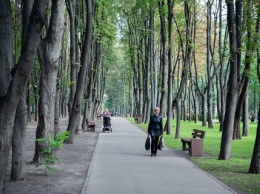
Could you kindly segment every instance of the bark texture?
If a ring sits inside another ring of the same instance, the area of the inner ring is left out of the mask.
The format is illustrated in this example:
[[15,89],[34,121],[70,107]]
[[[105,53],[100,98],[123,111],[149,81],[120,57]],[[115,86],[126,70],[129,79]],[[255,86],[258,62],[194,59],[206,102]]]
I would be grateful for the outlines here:
[[27,119],[28,121],[27,113],[26,96],[26,92],[24,92],[19,102],[18,107],[16,112],[12,142],[12,158],[11,177],[11,181],[20,181],[24,180],[25,176],[26,168],[25,170],[26,164],[26,139]]
[[13,117],[6,117],[10,119],[8,123],[5,117],[10,114],[7,108],[8,106],[5,105],[6,101],[6,96],[10,82],[11,78],[12,56],[12,51],[11,16],[11,8],[10,1],[1,1],[0,4],[1,7],[0,12],[0,43],[1,41],[0,48],[0,69],[1,67],[0,76],[0,194],[4,193],[4,188],[6,172],[6,168],[8,163],[9,149],[13,130],[14,114],[13,112]]
[[70,22],[70,83],[71,81],[70,88],[70,98],[68,104],[69,114],[70,112],[73,104],[76,87],[76,75],[77,71],[76,58],[76,21],[75,23],[76,15],[76,0],[66,0],[67,9],[69,14]]
[[[59,65],[59,60],[61,47],[61,43],[63,35],[65,16],[64,18],[65,8],[65,2],[62,0],[52,0],[52,4],[50,24],[47,33],[46,38],[41,41],[39,46],[38,53],[41,71],[40,82],[39,97],[39,119],[36,134],[36,139],[40,138],[44,138],[46,133],[49,131],[54,139],[54,128],[55,108],[56,92],[57,76]],[[39,142],[35,141],[35,152],[33,162],[38,162],[41,150],[43,145]]]
[[229,33],[230,49],[230,70],[228,84],[228,89],[226,99],[226,111],[223,126],[223,130],[222,135],[220,152],[219,157],[220,160],[226,160],[230,159],[231,155],[231,149],[233,130],[235,113],[237,100],[237,51],[236,36],[235,19],[235,15],[234,2],[232,1],[227,1],[227,11],[228,29]]
[[[10,85],[7,93],[5,97],[1,102],[0,107],[0,155],[0,194],[4,193],[4,188],[6,175],[6,171],[8,160],[10,145],[11,140],[13,131],[15,114],[18,103],[22,95],[26,88],[26,84],[29,78],[37,49],[38,44],[43,24],[44,24],[44,19],[46,8],[47,8],[48,0],[35,0],[32,13],[30,19],[29,25],[26,37],[19,60],[17,65],[17,69]],[[1,8],[1,10],[8,10],[11,8],[7,6],[6,9]],[[11,18],[8,14],[3,18]],[[5,36],[11,36],[11,32],[10,34],[5,34]]]
[[70,136],[68,140],[65,142],[69,143],[73,143],[76,129],[80,116],[80,108],[81,100],[83,96],[84,87],[85,79],[85,75],[87,74],[88,58],[89,51],[91,42],[92,32],[92,0],[86,0],[87,9],[86,20],[87,20],[86,33],[82,52],[81,57],[81,63],[80,70],[78,75],[78,79],[75,96],[74,95],[74,100],[73,105],[69,119],[69,122],[67,131],[70,131]]
[[[28,114],[28,110],[30,110],[30,108],[26,103],[27,98],[26,97],[27,91],[26,89],[21,97],[17,107],[15,119],[13,136],[12,145],[12,160],[11,175],[10,180],[13,181],[19,181],[24,180],[25,176],[26,158],[26,134],[28,118],[30,118],[26,115],[30,115],[30,111]],[[32,10],[33,2],[31,1],[23,0],[23,11],[22,9],[23,15],[23,20],[22,35],[22,42],[24,43],[27,32],[29,22],[29,18]]]
[[13,65],[12,54],[12,46],[11,25],[11,11],[10,2],[8,1],[1,1],[0,4],[1,8],[0,13],[0,43],[1,41],[0,50],[0,70],[1,68],[0,75],[0,99],[6,95],[10,83],[11,77],[11,69]]
[[[258,118],[257,132],[255,141],[253,153],[250,166],[249,169],[249,173],[255,174],[259,174],[260,172],[260,110],[259,108],[257,116]],[[258,80],[260,84],[260,49],[258,49],[257,52],[257,70]],[[257,28],[256,29],[257,35],[256,37],[260,35],[260,12],[258,8],[257,24]],[[259,37],[256,42],[259,44]],[[260,108],[260,103],[259,106]]]

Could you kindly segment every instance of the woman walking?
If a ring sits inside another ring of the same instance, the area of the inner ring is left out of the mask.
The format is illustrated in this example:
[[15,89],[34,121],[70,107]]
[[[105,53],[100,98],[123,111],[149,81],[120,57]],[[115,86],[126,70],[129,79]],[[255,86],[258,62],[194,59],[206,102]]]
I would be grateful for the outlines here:
[[151,156],[156,156],[157,154],[157,146],[159,141],[159,137],[163,134],[163,120],[161,115],[160,114],[160,108],[158,107],[156,107],[153,114],[150,117],[150,119],[148,127],[148,135],[152,136],[151,137],[152,142],[151,145]]

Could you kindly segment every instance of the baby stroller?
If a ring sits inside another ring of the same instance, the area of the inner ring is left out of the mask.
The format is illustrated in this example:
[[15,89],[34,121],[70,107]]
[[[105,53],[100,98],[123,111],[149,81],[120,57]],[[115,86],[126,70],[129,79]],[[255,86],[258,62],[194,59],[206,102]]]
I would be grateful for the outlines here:
[[103,132],[107,131],[111,131],[112,133],[111,122],[111,118],[109,117],[104,117],[103,120]]

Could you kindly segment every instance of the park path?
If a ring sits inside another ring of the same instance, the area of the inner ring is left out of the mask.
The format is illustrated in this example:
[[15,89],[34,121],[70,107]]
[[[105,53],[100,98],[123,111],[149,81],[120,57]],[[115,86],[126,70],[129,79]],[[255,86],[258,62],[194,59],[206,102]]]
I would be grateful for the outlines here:
[[123,118],[115,117],[112,121],[113,132],[100,133],[98,139],[90,167],[83,187],[82,194],[174,194],[189,194],[193,193],[198,194],[220,194],[236,193],[201,170],[184,158],[188,154],[179,150],[174,150],[163,148],[163,150],[158,152],[157,156],[151,158],[150,152],[144,149],[145,140],[147,135],[134,124],[129,122]]

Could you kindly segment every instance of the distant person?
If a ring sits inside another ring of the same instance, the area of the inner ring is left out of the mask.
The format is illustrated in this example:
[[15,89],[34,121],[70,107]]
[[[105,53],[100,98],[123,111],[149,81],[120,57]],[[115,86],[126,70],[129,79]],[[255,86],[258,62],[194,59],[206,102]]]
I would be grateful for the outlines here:
[[103,125],[106,126],[111,126],[111,117],[110,119],[111,115],[111,114],[107,108],[106,108],[104,113],[103,116]]
[[110,117],[111,115],[108,109],[106,108],[104,113],[104,117]]
[[150,117],[150,119],[148,127],[148,135],[152,136],[151,137],[152,142],[151,143],[151,156],[156,156],[157,154],[157,147],[159,140],[159,138],[162,134],[163,136],[163,119],[161,115],[160,114],[160,108],[158,107],[156,107],[153,114]]

